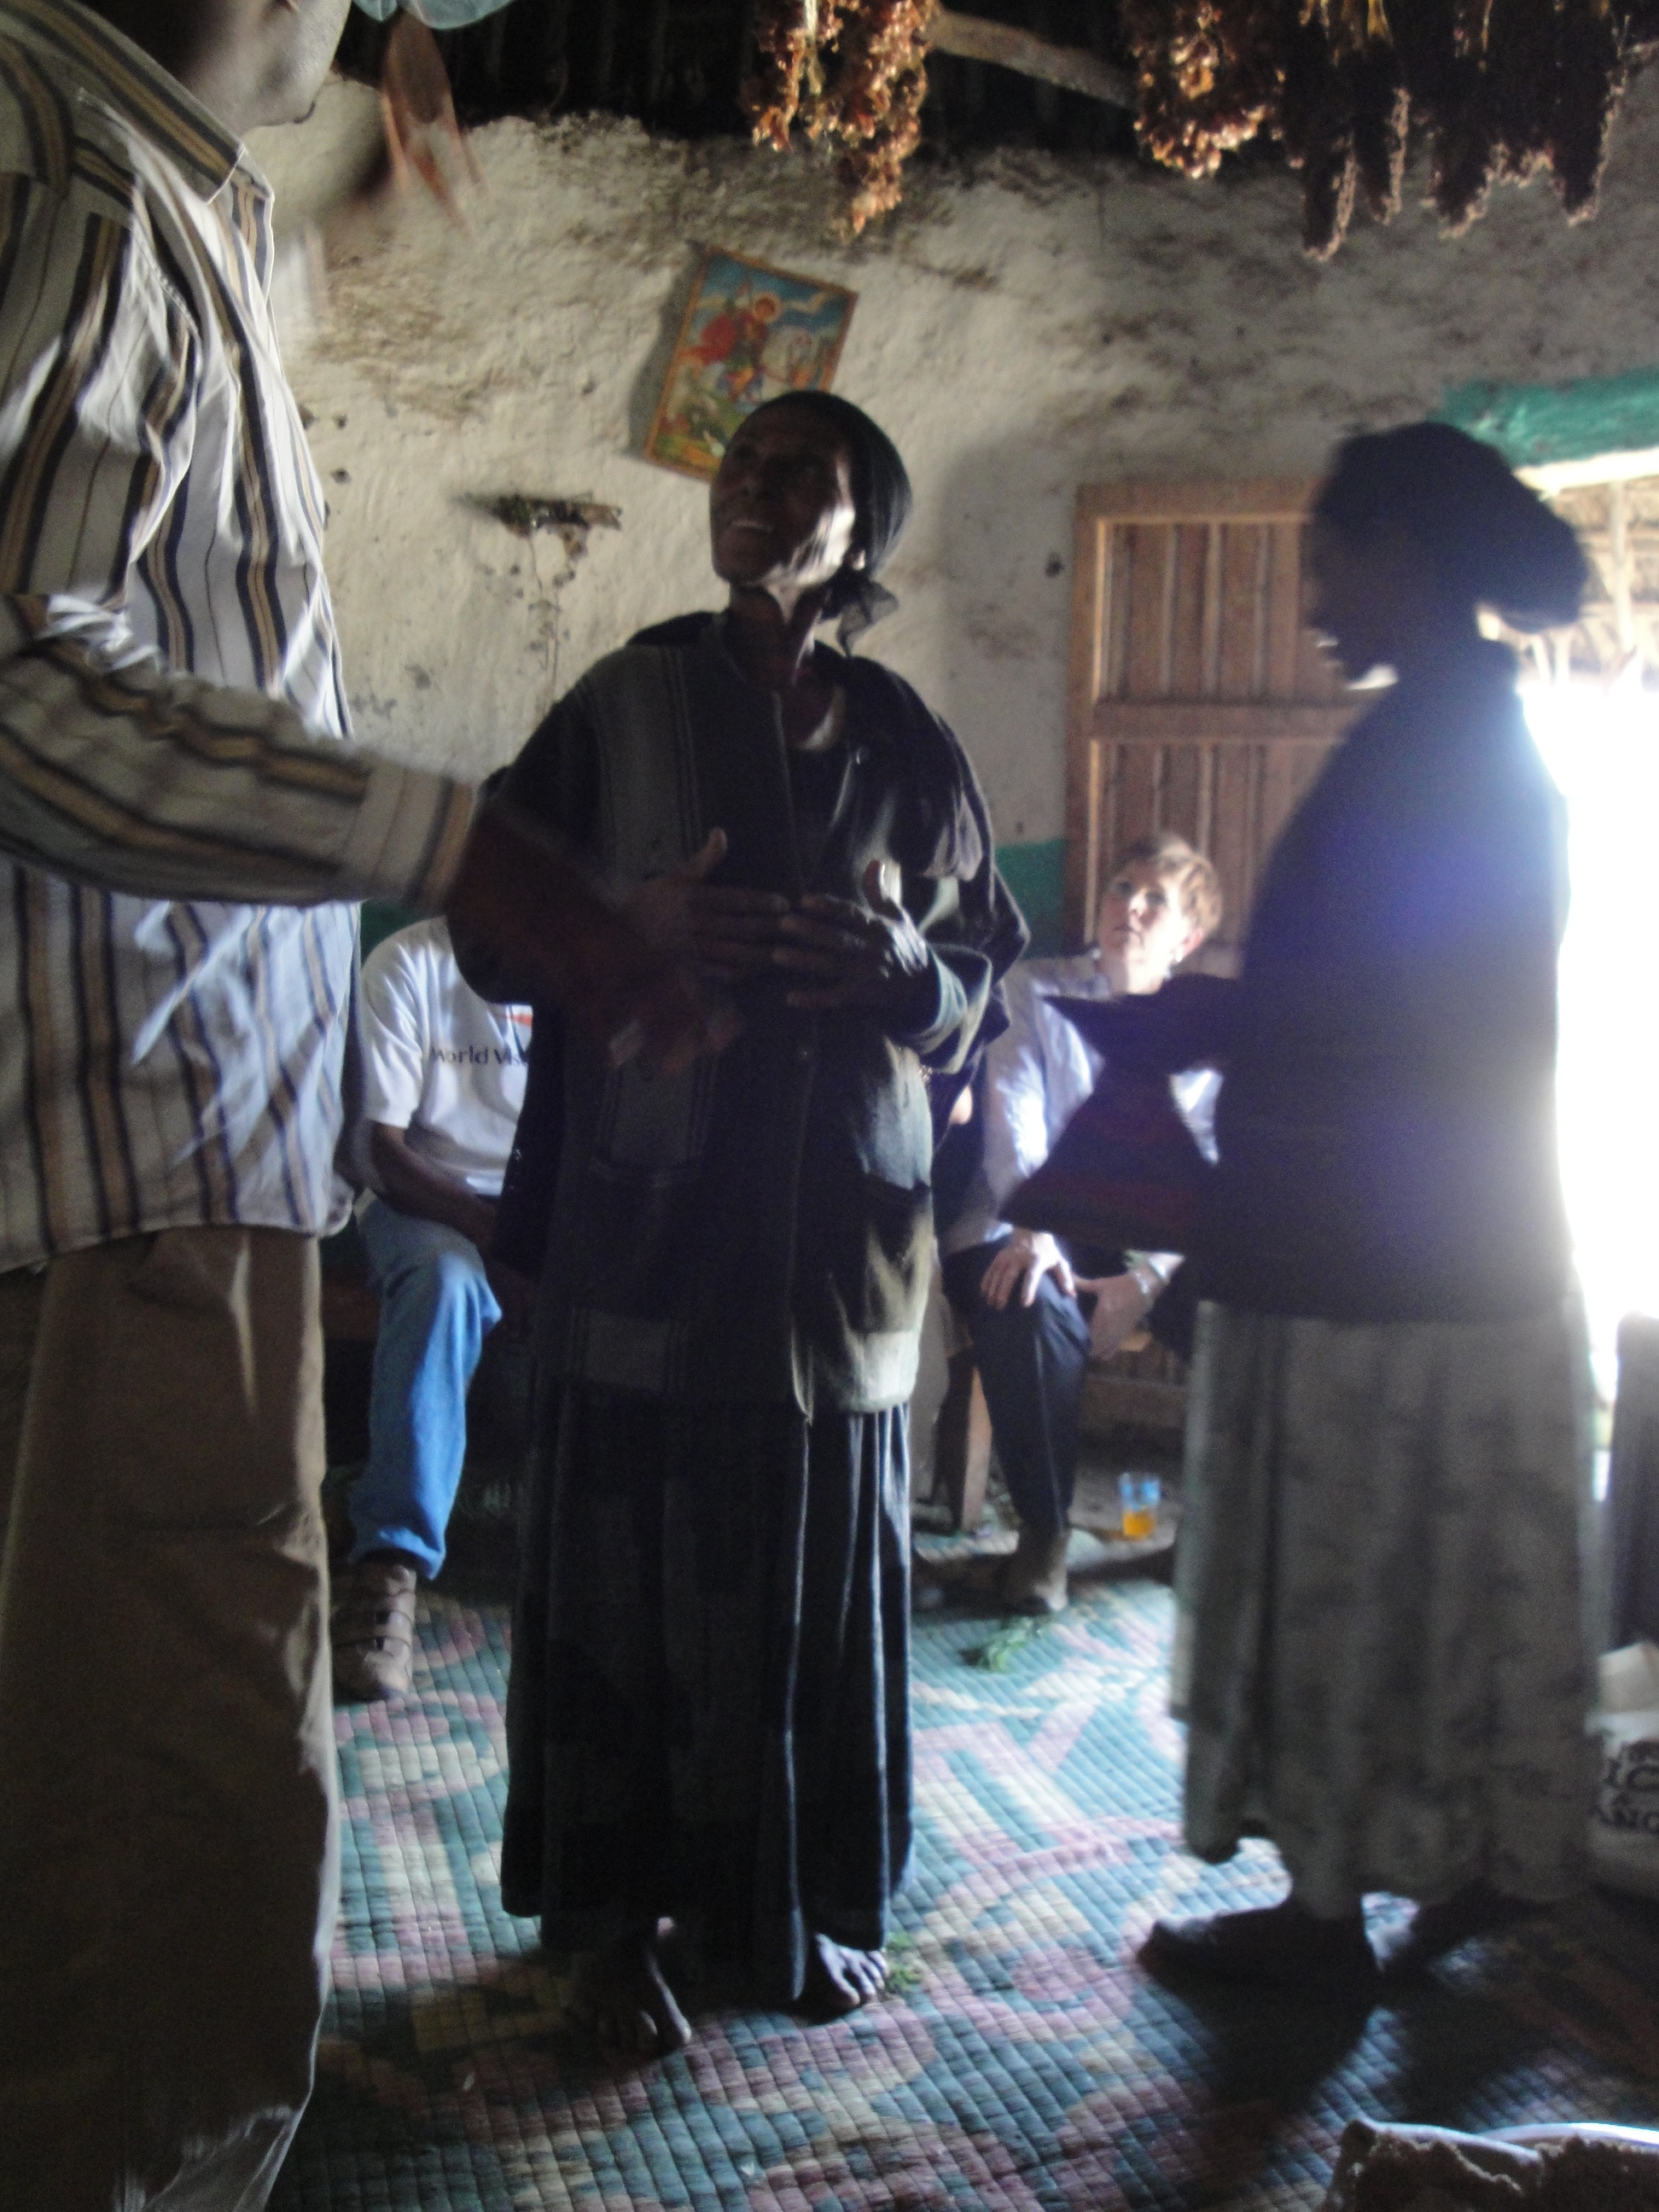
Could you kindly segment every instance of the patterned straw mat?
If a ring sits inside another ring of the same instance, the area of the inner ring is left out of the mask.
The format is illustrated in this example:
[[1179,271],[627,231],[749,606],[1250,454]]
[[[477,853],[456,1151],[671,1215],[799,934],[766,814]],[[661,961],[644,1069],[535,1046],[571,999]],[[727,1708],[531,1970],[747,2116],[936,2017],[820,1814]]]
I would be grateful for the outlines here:
[[1181,1739],[1164,1709],[1170,1595],[1152,1583],[1097,1583],[1057,1623],[986,1646],[994,1625],[942,1613],[917,1620],[915,1683],[921,1849],[894,1954],[899,1990],[878,2009],[829,2028],[726,2002],[696,2013],[693,2049],[655,2068],[611,2070],[560,2026],[560,1982],[538,1951],[535,1925],[503,1914],[495,1881],[504,1768],[505,1606],[435,1597],[423,1609],[417,1698],[337,1715],[346,1810],[343,1904],[316,2094],[275,2197],[276,2212],[507,2212],[507,2208],[1004,2208],[1317,2206],[1344,2123],[1357,2113],[1479,2129],[1566,2116],[1652,2124],[1659,2118],[1659,1912],[1604,1899],[1466,1953],[1415,1994],[1363,2015],[1272,2000],[1170,1992],[1134,1964],[1134,1948],[1156,1913],[1264,1901],[1277,1892],[1271,1852],[1251,1845],[1227,1869],[1206,1869],[1182,1854],[1176,1832]]

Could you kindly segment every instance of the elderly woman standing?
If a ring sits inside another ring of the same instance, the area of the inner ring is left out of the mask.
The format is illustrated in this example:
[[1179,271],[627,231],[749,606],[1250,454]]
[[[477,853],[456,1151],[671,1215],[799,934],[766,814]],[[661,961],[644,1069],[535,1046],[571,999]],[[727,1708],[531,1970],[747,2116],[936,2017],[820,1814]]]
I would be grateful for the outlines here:
[[1588,1492],[1587,1366],[1574,1305],[1555,1149],[1556,952],[1565,915],[1562,806],[1527,732],[1510,653],[1479,634],[1483,605],[1528,628],[1573,620],[1585,573],[1575,538],[1489,449],[1442,425],[1419,424],[1344,446],[1314,511],[1315,621],[1354,682],[1386,665],[1398,679],[1334,754],[1275,849],[1253,915],[1240,981],[1171,985],[1116,1043],[1156,1066],[1218,1057],[1225,1071],[1215,1127],[1220,1158],[1193,1382],[1176,1684],[1189,1723],[1184,1826],[1192,1850],[1221,1861],[1249,1834],[1271,1838],[1291,1880],[1289,1897],[1273,1909],[1155,1926],[1149,1960],[1217,1976],[1363,1996],[1378,1976],[1361,1908],[1368,1891],[1419,1901],[1399,1960],[1423,1961],[1575,1887],[1585,1830],[1587,1662],[1580,1600],[1580,1514]]
[[840,613],[845,639],[886,599],[873,580],[907,517],[910,489],[896,451],[867,416],[828,394],[798,394],[756,409],[733,438],[711,490],[713,556],[729,605],[650,629],[593,667],[529,741],[501,798],[634,887],[632,911],[731,997],[739,1031],[720,1059],[670,1078],[614,1068],[574,1036],[552,1080],[538,1027],[520,1153],[559,1147],[537,1325],[539,1400],[514,1650],[502,1893],[509,1911],[539,1915],[549,1947],[583,1954],[577,1988],[605,2045],[645,2057],[682,2045],[690,2033],[664,1966],[669,1921],[690,1923],[708,1954],[745,1964],[775,1999],[844,2013],[880,1991],[886,1911],[910,1853],[906,1425],[929,1255],[932,1133],[926,1073],[958,1068],[1024,932],[994,872],[988,823],[971,769],[947,728],[890,672],[814,641],[818,625]]

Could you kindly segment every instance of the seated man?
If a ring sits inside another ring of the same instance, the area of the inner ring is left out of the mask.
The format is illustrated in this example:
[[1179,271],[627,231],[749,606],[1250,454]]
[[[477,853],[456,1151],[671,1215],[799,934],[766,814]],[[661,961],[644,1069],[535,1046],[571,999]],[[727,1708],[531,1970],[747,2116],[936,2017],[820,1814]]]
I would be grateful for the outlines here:
[[[1176,1255],[1069,1250],[1047,1233],[1012,1229],[997,1218],[999,1206],[1036,1170],[1101,1075],[1102,1063],[1074,1026],[1046,1002],[1055,996],[1105,997],[1154,992],[1217,925],[1221,909],[1219,885],[1211,863],[1174,834],[1158,831],[1128,846],[1109,873],[1097,913],[1095,947],[1078,957],[1025,962],[1004,983],[1011,1026],[988,1050],[980,1088],[982,1164],[958,1215],[940,1237],[945,1288],[971,1330],[1000,1463],[1020,1524],[1018,1547],[1000,1574],[997,1595],[1012,1611],[1057,1612],[1066,1603],[1066,1556],[1082,1389],[1089,1358],[1114,1352],[1139,1327],[1180,1262]],[[1176,1080],[1176,1103],[1206,1151],[1217,1077],[1205,1071]]]
[[371,1387],[368,1460],[349,1497],[353,1567],[331,1624],[337,1692],[371,1700],[408,1692],[412,1676],[416,1577],[435,1577],[444,1560],[447,1528],[465,1458],[466,1395],[487,1334],[529,1291],[483,1261],[524,1093],[532,1018],[528,1008],[488,1004],[463,981],[442,919],[403,929],[380,943],[362,968],[359,1021],[371,1191],[360,1203],[359,1223],[381,1313]]

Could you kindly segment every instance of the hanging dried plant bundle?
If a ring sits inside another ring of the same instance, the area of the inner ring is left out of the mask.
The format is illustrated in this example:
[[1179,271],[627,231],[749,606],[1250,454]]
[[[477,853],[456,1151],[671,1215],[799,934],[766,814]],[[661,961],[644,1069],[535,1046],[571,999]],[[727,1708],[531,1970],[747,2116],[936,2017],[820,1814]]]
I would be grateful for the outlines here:
[[1612,121],[1625,88],[1626,72],[1621,64],[1620,42],[1606,0],[1561,0],[1557,67],[1547,153],[1568,218],[1579,220],[1595,211]]
[[1537,6],[1536,0],[1492,0],[1486,46],[1480,58],[1484,63],[1486,94],[1492,113],[1495,149],[1504,179],[1518,184],[1527,183],[1547,165],[1553,102],[1540,96],[1540,87],[1548,85],[1557,65],[1559,37],[1554,11]]
[[1304,179],[1304,244],[1311,253],[1323,253],[1346,230],[1353,205],[1357,168],[1352,118],[1343,70],[1333,52],[1326,29],[1317,16],[1311,14],[1291,27],[1283,49],[1281,92],[1274,125]]
[[[1345,234],[1358,191],[1382,221],[1399,206],[1408,134],[1414,125],[1429,147],[1431,195],[1447,228],[1460,231],[1480,215],[1494,181],[1523,183],[1547,168],[1571,221],[1594,213],[1611,124],[1628,74],[1630,42],[1614,10],[1630,0],[1120,0],[1121,23],[1134,57],[1140,142],[1158,161],[1194,179],[1212,174],[1224,155],[1265,132],[1277,137],[1304,180],[1304,244],[1316,257],[1332,253]],[[759,68],[744,98],[757,137],[787,149],[793,125],[840,143],[853,230],[897,203],[904,161],[919,137],[927,31],[938,0],[760,0]]]
[[1393,45],[1373,40],[1351,63],[1353,147],[1358,181],[1372,215],[1379,221],[1388,221],[1400,207],[1407,146],[1410,101]]
[[811,136],[828,135],[843,146],[841,174],[850,193],[847,220],[854,233],[896,204],[901,195],[902,167],[921,135],[921,110],[927,87],[925,64],[928,27],[938,0],[865,0],[854,8],[843,2],[835,65],[805,120]]
[[1255,137],[1275,112],[1283,75],[1283,33],[1274,9],[1236,0],[1122,0],[1122,21],[1135,55],[1139,99],[1138,126],[1143,143],[1159,161],[1195,179],[1213,173],[1224,155]]
[[744,84],[741,97],[757,142],[767,141],[781,152],[788,150],[791,129],[799,107],[804,74],[817,49],[820,11],[816,0],[774,0],[761,11],[757,33],[758,69]]
[[744,88],[744,105],[757,137],[785,151],[797,120],[812,140],[825,137],[842,149],[839,171],[848,191],[847,224],[854,233],[896,204],[901,194],[902,167],[920,137],[928,27],[939,0],[763,0],[757,40],[762,67]]
[[[1304,182],[1304,242],[1314,255],[1328,255],[1342,240],[1358,185],[1383,220],[1399,205],[1408,127],[1417,124],[1431,146],[1431,193],[1449,229],[1462,229],[1482,212],[1493,181],[1522,182],[1549,167],[1571,220],[1593,213],[1610,125],[1626,79],[1628,56],[1609,0],[1125,0],[1123,23],[1137,57],[1141,141],[1158,159],[1193,176],[1206,174],[1247,135],[1251,116],[1279,138]],[[1201,51],[1202,67],[1182,66]]]

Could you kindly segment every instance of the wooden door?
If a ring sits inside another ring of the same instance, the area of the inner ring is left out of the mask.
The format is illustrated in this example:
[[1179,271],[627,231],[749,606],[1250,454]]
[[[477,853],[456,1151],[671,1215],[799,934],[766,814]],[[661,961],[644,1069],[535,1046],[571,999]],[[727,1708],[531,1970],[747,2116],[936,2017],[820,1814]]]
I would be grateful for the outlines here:
[[1231,483],[1129,483],[1083,487],[1078,496],[1068,739],[1066,927],[1073,945],[1088,941],[1105,871],[1123,845],[1155,828],[1171,828],[1211,857],[1221,877],[1226,909],[1220,930],[1196,963],[1225,972],[1233,966],[1262,865],[1275,836],[1355,713],[1301,619],[1305,518],[1314,484],[1304,479]]

